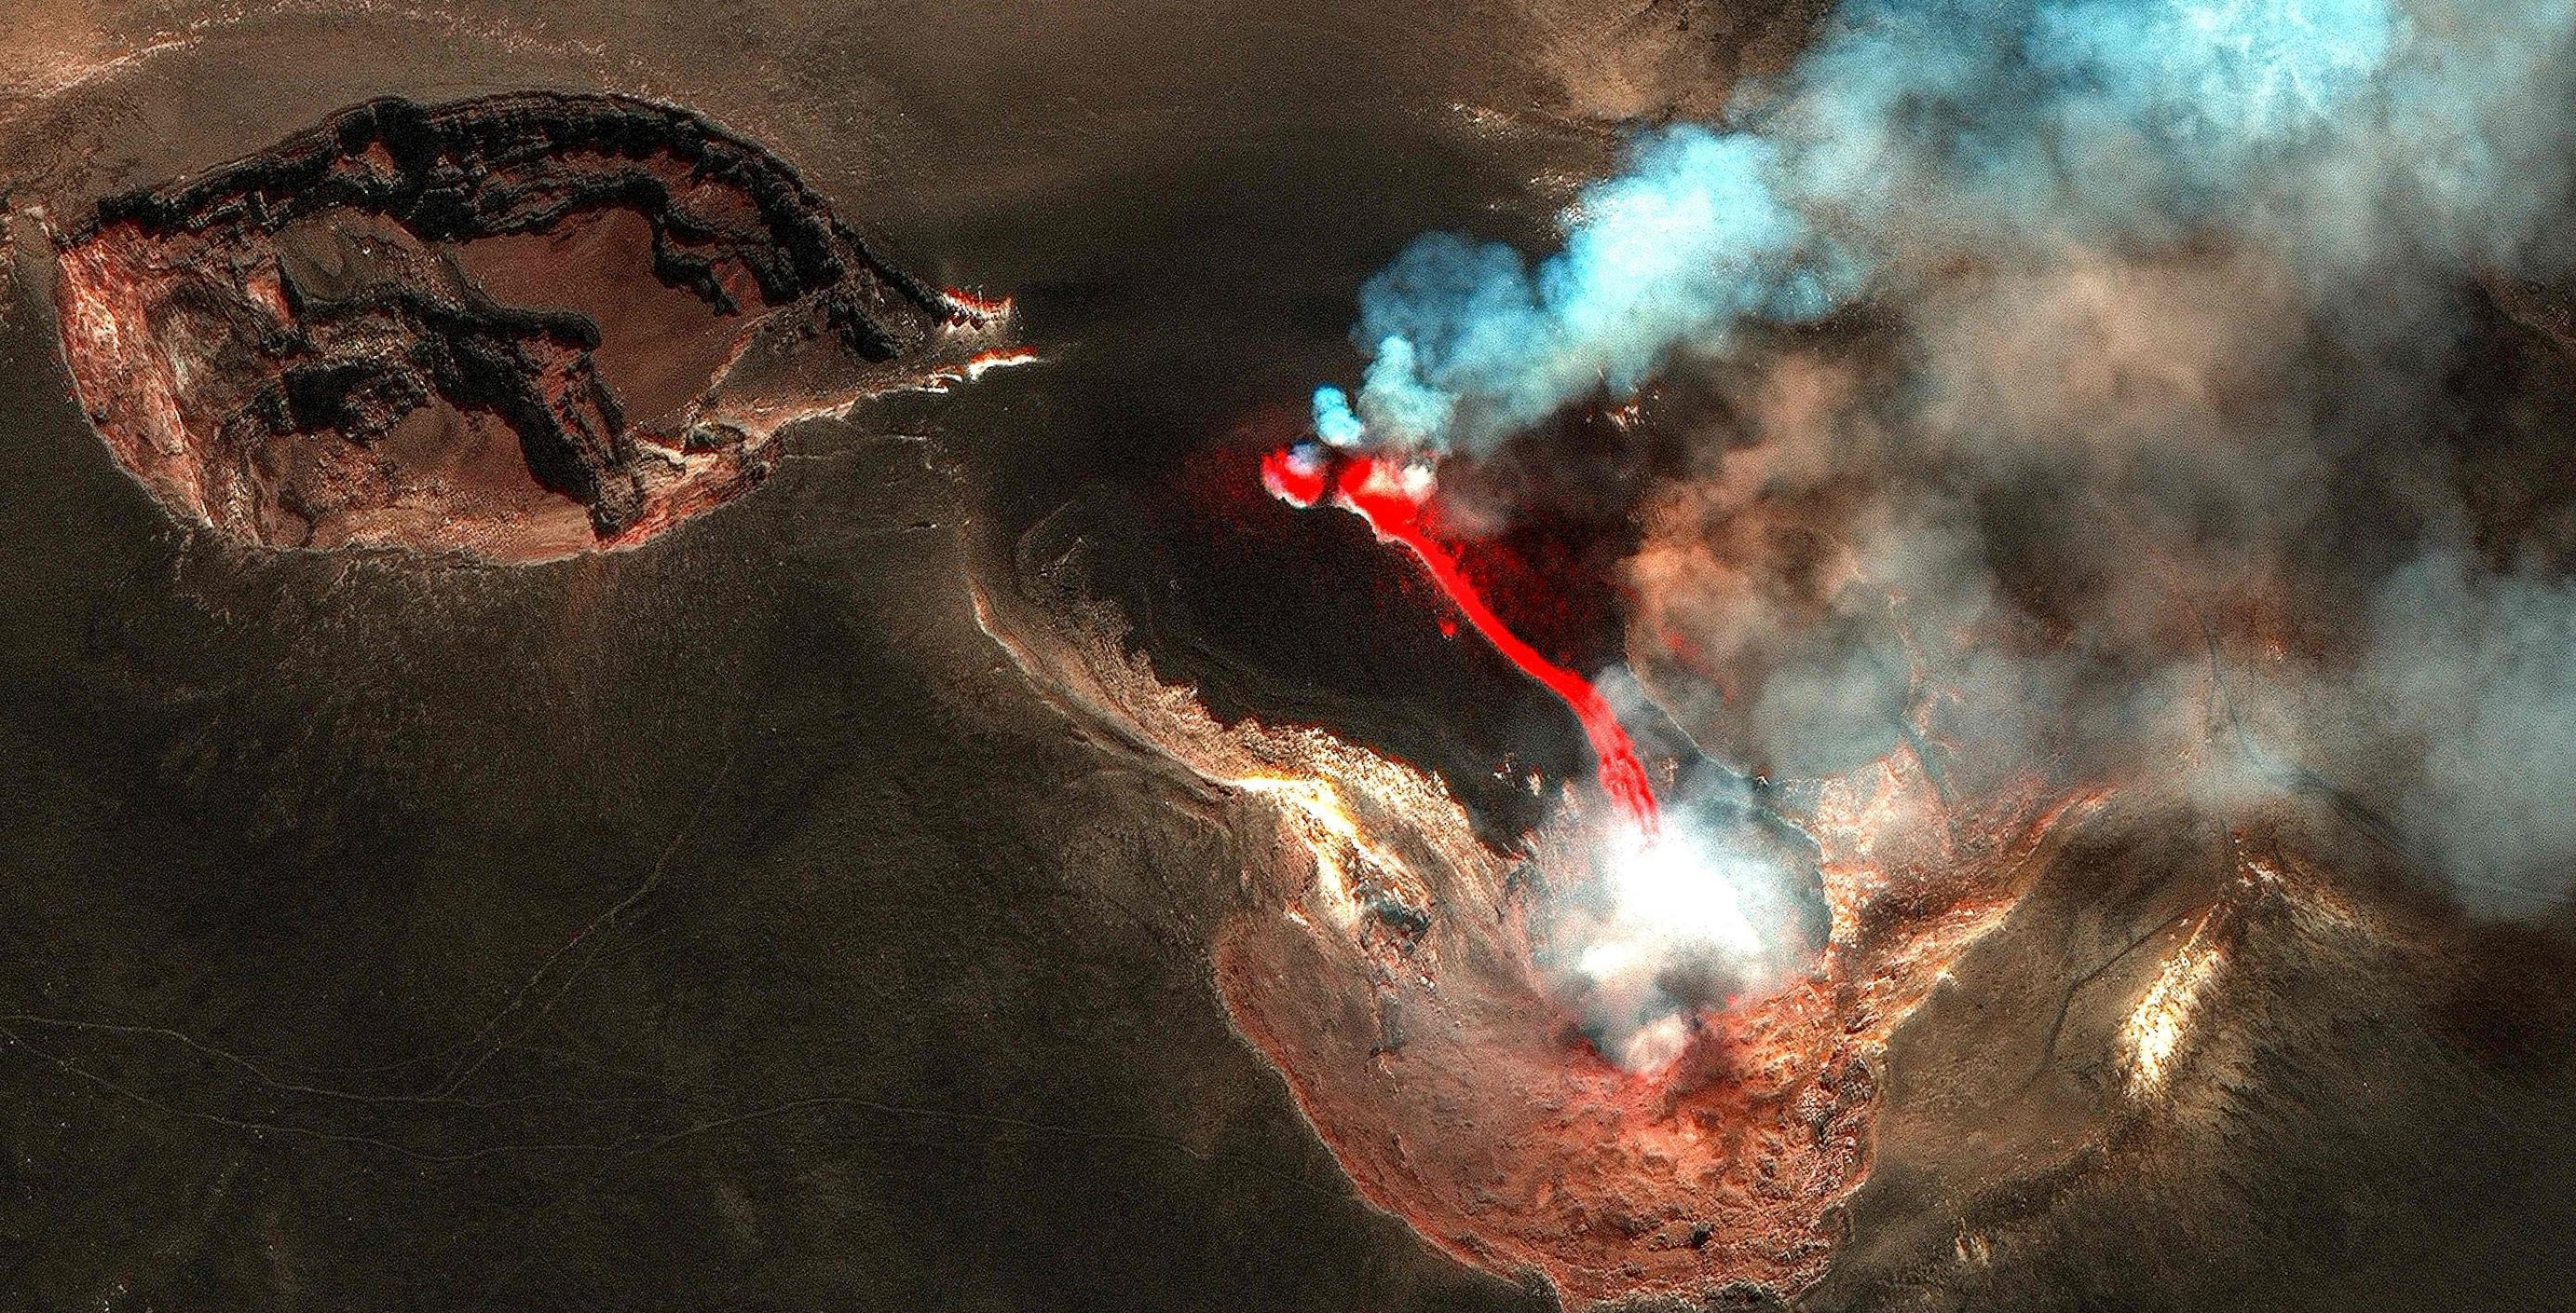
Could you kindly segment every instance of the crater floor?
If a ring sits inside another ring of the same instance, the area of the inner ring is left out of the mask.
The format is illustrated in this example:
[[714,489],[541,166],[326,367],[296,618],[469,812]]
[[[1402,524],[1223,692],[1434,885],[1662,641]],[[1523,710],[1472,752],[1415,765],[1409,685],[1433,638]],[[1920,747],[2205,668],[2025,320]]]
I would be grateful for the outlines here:
[[110,197],[60,247],[59,303],[65,356],[92,421],[122,464],[176,515],[247,543],[290,548],[390,547],[522,563],[632,545],[750,490],[774,467],[779,424],[884,389],[928,382],[988,337],[999,316],[882,262],[782,160],[686,111],[621,96],[521,92],[430,106],[387,97],[335,114],[317,128],[196,179]]

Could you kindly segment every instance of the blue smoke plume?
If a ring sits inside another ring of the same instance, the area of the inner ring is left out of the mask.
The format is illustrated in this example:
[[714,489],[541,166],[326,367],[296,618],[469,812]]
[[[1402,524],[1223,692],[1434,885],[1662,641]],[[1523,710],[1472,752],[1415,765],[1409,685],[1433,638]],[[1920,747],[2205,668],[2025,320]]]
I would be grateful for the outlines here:
[[1357,398],[1328,385],[1314,395],[1316,432],[1333,445],[1425,453],[1485,450],[1588,394],[1632,392],[1682,347],[1717,352],[1744,326],[1814,319],[1864,298],[1895,297],[1944,261],[2037,258],[2068,247],[2151,250],[2214,231],[2273,249],[2319,291],[2383,276],[2392,256],[2453,271],[2472,261],[2520,272],[2539,213],[2566,181],[2551,94],[2576,8],[2550,0],[1848,0],[1818,44],[1786,78],[1742,93],[1729,130],[1680,125],[1636,137],[1623,174],[1585,189],[1565,217],[1566,245],[1534,266],[1515,249],[1439,233],[1419,239],[1364,288],[1356,339],[1371,358]]
[[1629,173],[1585,189],[1565,249],[1533,269],[1512,247],[1435,234],[1418,240],[1363,290],[1361,335],[1376,348],[1356,417],[1339,389],[1323,388],[1316,397],[1319,434],[1347,446],[1369,433],[1378,445],[1486,444],[1521,430],[1597,386],[1628,391],[1644,381],[1675,342],[1711,336],[1748,317],[1794,318],[1830,310],[1850,292],[1820,277],[1821,262],[1804,253],[1817,237],[1803,216],[1780,199],[1778,146],[1757,136],[1679,127],[1637,141]]

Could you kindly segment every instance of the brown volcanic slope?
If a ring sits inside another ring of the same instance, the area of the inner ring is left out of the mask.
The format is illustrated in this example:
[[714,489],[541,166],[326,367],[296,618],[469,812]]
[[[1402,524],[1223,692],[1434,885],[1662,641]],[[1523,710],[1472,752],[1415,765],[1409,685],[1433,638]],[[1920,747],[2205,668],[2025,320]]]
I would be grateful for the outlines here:
[[1176,780],[1194,808],[1240,809],[1241,903],[1210,943],[1215,985],[1239,1034],[1269,1061],[1357,1191],[1452,1257],[1507,1279],[1541,1278],[1569,1309],[1636,1299],[1696,1300],[1727,1308],[1791,1298],[1822,1281],[1848,1231],[1848,1201],[1870,1176],[1890,1041],[1968,950],[2008,917],[2100,800],[2095,792],[2009,774],[1971,800],[1946,799],[1919,758],[1900,753],[1822,785],[1806,818],[1831,926],[1821,957],[1775,991],[1696,1016],[1681,1056],[1657,1072],[1625,1072],[1602,1058],[1546,979],[1555,895],[1593,880],[1593,830],[1576,809],[1511,851],[1490,845],[1442,781],[1320,730],[1217,722],[1191,690],[1162,685],[1113,610],[1091,600],[1099,561],[1090,536],[1048,524],[1018,544],[1018,588],[976,590],[978,620],[1079,730],[1108,752]]
[[997,330],[996,314],[936,290],[880,260],[783,161],[683,110],[620,97],[525,92],[433,106],[385,98],[338,113],[313,130],[193,180],[103,199],[94,222],[60,243],[60,302],[65,359],[93,422],[121,463],[177,515],[250,543],[281,547],[389,546],[520,563],[631,545],[750,489],[772,468],[778,425],[874,391],[937,380]]

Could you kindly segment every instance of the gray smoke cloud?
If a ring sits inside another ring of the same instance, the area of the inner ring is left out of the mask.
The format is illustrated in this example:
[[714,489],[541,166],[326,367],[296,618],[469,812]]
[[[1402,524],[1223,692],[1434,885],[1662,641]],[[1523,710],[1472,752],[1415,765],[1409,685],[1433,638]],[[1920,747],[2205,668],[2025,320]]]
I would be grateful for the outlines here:
[[2576,876],[2576,681],[2576,587],[2525,571],[2493,572],[2465,553],[2434,548],[2389,575],[2371,598],[2371,635],[2355,690],[2385,721],[2386,730],[2419,755],[2420,766],[2396,793],[2396,815],[2465,904],[2499,916],[2529,914],[2566,895]]
[[1358,390],[1321,389],[1315,419],[1325,441],[1433,462],[1487,451],[1577,402],[1645,393],[1648,422],[1678,434],[1690,458],[1644,505],[1627,648],[1641,686],[1712,754],[1776,777],[1831,773],[1913,741],[1967,775],[2016,769],[2191,771],[2217,801],[2249,801],[2299,778],[2322,778],[2391,820],[2420,859],[2480,914],[2544,913],[2576,879],[2576,606],[2564,520],[2531,508],[2576,504],[2575,431],[2490,367],[2499,334],[2565,356],[2576,336],[2530,307],[2565,305],[2573,8],[2528,0],[1849,0],[1789,75],[1742,93],[1727,123],[1643,135],[1627,172],[1588,190],[1565,219],[1566,249],[1543,259],[1436,235],[1411,249],[1368,289],[1355,337],[1371,361]]
[[[1316,436],[1423,468],[1484,457],[1580,403],[1626,402],[1683,457],[1641,504],[1641,545],[1626,563],[1629,662],[1638,688],[1712,757],[1766,778],[1817,778],[1908,751],[1968,797],[2018,777],[2153,781],[2226,812],[2320,783],[2371,813],[2475,915],[2549,914],[2576,881],[2576,478],[2576,404],[2556,408],[2512,354],[2558,357],[2558,385],[2576,390],[2576,330],[2563,297],[2576,8],[2556,0],[1848,0],[1789,73],[1741,92],[1725,122],[1638,133],[1626,170],[1585,190],[1564,219],[1564,249],[1542,257],[1434,233],[1362,291],[1360,387],[1316,390]],[[1681,789],[1670,843],[1597,854],[1605,878],[1559,900],[1550,976],[1613,1057],[1644,1067],[1672,1057],[1695,1006],[1788,972],[1803,941],[1782,869]]]

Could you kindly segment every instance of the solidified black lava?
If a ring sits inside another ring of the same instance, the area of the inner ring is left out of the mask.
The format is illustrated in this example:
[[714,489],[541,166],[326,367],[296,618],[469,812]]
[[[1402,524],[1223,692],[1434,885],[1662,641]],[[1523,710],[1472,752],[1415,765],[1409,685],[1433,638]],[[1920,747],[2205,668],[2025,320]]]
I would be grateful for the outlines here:
[[384,98],[338,113],[313,130],[197,179],[102,199],[95,220],[61,243],[63,339],[73,377],[110,448],[176,514],[272,547],[375,544],[525,562],[635,543],[749,488],[770,470],[778,424],[869,392],[934,378],[988,340],[996,315],[941,292],[879,259],[782,160],[684,110],[615,96],[518,93],[431,106]]

